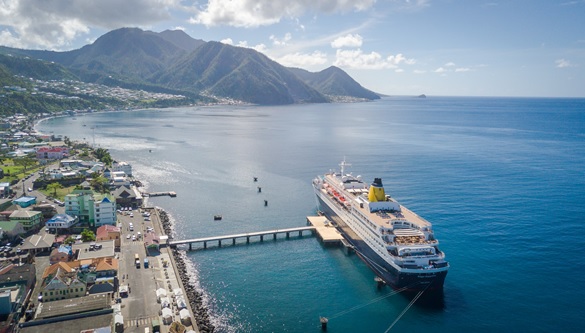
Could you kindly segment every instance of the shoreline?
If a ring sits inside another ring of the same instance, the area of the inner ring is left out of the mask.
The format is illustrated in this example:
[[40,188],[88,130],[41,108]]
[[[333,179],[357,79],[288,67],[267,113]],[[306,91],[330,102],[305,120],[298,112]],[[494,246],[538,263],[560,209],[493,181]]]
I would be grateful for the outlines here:
[[[176,270],[186,296],[194,316],[195,324],[200,333],[210,333],[215,332],[215,326],[212,324],[208,309],[203,302],[203,294],[196,289],[191,283],[189,279],[187,265],[183,256],[179,249],[168,247],[171,260],[173,260],[173,266]],[[163,209],[159,207],[155,207],[156,210],[159,217],[159,221],[161,228],[170,240],[173,236],[173,225],[167,212]]]

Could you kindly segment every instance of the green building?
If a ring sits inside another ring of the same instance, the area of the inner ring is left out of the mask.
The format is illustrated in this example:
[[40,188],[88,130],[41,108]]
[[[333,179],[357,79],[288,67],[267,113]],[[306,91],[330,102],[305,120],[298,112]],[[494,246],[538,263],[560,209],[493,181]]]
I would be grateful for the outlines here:
[[116,207],[115,200],[111,194],[103,194],[95,193],[93,190],[87,189],[75,190],[72,193],[65,196],[65,213],[73,217],[78,216],[80,223],[87,223],[91,227],[97,228],[103,225],[116,225]]

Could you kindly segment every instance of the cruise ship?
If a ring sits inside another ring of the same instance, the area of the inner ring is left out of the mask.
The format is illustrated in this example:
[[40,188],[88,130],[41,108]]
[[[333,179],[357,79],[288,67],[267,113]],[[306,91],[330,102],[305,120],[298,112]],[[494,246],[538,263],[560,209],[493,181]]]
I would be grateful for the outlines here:
[[428,290],[441,290],[450,265],[445,259],[445,255],[439,248],[439,243],[434,235],[431,223],[416,214],[399,203],[393,198],[385,193],[381,178],[375,178],[369,187],[360,177],[345,172],[345,168],[350,165],[343,160],[340,165],[340,172],[332,171],[314,179],[313,184],[314,190],[319,203],[319,210],[334,223],[347,241],[363,261],[386,283],[396,289],[415,291]]

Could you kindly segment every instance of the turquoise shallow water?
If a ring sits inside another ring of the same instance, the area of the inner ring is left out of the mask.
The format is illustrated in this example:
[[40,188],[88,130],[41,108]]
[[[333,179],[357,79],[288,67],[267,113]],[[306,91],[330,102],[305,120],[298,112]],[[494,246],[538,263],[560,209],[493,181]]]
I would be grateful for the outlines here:
[[[509,331],[551,332],[580,330],[585,296],[582,258],[585,208],[585,99],[461,98],[390,98],[371,103],[264,107],[199,107],[112,113],[50,120],[39,124],[38,129],[92,142],[109,149],[116,159],[129,161],[150,190],[175,190],[179,197],[151,199],[151,203],[165,208],[176,222],[176,238],[199,237],[305,225],[305,216],[315,214],[315,203],[310,180],[336,166],[345,157],[353,165],[350,170],[368,181],[381,176],[388,193],[431,222],[452,266],[444,287],[444,306],[440,309],[414,305],[391,329],[398,332]],[[385,332],[410,301],[401,295],[386,297],[392,290],[376,288],[373,273],[355,256],[345,256],[340,249],[322,247],[314,237],[307,237],[194,251],[188,254],[194,268],[193,280],[204,292],[219,332],[319,332],[319,316],[331,317],[328,332]],[[214,214],[223,214],[222,222],[213,221]]]

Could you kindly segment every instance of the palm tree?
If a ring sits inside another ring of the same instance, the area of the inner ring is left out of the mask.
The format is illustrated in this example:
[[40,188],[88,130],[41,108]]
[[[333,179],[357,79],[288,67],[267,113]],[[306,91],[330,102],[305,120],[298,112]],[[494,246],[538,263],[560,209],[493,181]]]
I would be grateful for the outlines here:
[[46,186],[47,190],[53,190],[54,194],[53,195],[55,198],[57,195],[56,193],[58,189],[62,189],[63,187],[64,186],[57,182],[54,182],[47,185]]

